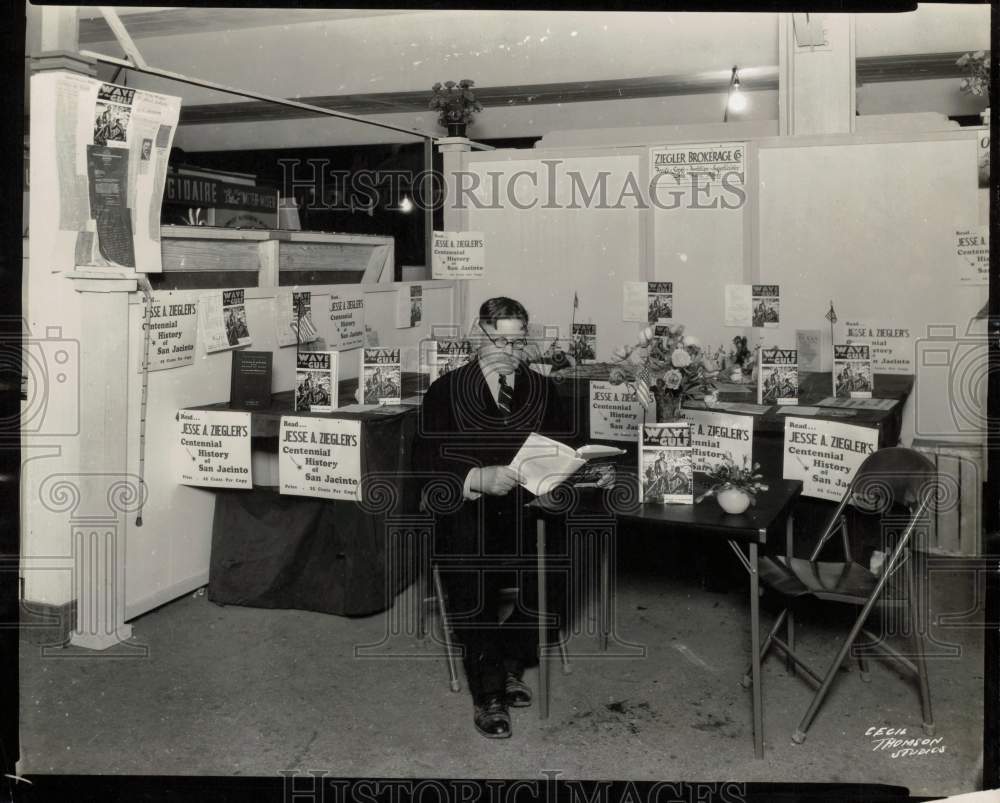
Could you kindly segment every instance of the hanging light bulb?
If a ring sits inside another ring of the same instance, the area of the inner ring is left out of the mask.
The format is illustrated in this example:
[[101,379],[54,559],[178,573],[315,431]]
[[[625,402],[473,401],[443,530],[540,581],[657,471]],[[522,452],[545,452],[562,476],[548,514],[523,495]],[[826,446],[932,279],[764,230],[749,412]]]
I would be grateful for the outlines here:
[[400,203],[399,208],[401,212],[405,213],[409,213],[412,211],[413,207],[412,201],[405,194]]
[[740,80],[738,74],[738,66],[733,66],[732,73],[728,93],[724,116],[724,122],[728,121],[728,116],[729,112],[739,113],[743,111],[747,108],[748,102],[746,95],[742,92]]
[[728,106],[730,111],[737,113],[744,111],[747,106],[747,100],[746,96],[741,90],[740,80],[737,75],[734,81],[728,102]]

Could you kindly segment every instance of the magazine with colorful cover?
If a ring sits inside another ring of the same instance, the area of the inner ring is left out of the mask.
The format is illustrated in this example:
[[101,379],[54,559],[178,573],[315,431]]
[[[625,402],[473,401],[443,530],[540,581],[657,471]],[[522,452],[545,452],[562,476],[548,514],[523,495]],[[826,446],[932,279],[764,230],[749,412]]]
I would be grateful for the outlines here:
[[430,383],[434,381],[450,371],[457,369],[471,361],[476,353],[471,342],[467,340],[436,340],[429,342],[427,353],[427,363]]
[[640,431],[639,454],[639,467],[642,501],[646,503],[662,503],[693,504],[693,460],[690,423],[686,422],[643,424]]
[[758,353],[758,371],[757,404],[797,405],[799,392],[798,353],[796,349],[762,348]]
[[330,412],[338,408],[338,383],[339,353],[335,351],[306,351],[296,354],[296,384],[294,404],[295,411]]
[[596,361],[596,323],[572,323],[573,355],[578,363],[592,363]]
[[833,376],[834,396],[838,398],[867,399],[872,398],[873,380],[870,346],[866,344],[834,345]]
[[364,347],[361,351],[361,370],[359,375],[363,394],[362,403],[366,405],[397,405],[401,403],[401,361],[399,348],[380,348]]

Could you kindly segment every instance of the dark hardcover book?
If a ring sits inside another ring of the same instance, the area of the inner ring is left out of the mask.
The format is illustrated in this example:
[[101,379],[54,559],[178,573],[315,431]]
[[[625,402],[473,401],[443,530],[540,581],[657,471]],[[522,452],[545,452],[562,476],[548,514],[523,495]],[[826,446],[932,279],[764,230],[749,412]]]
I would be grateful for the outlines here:
[[234,409],[267,409],[271,407],[272,351],[233,351],[232,359],[230,407]]

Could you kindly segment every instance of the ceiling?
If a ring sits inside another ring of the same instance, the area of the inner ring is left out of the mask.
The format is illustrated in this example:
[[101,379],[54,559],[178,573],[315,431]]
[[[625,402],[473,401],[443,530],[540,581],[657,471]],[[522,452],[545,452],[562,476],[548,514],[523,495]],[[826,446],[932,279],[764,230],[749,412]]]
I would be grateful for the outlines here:
[[[273,9],[166,7],[115,7],[115,11],[122,17],[128,31],[134,39],[286,25],[290,23],[323,22],[416,13],[404,10],[352,9]],[[80,7],[80,42],[85,45],[113,41],[112,32],[97,7]]]

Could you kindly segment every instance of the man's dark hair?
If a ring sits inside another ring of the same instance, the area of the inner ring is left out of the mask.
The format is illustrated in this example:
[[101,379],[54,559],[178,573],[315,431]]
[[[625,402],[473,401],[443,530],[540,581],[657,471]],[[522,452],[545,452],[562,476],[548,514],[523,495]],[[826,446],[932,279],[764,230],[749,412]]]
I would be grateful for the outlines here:
[[498,319],[511,318],[521,319],[527,327],[529,319],[528,313],[524,306],[516,300],[502,296],[488,299],[482,303],[479,312],[480,323],[488,323],[495,327]]

